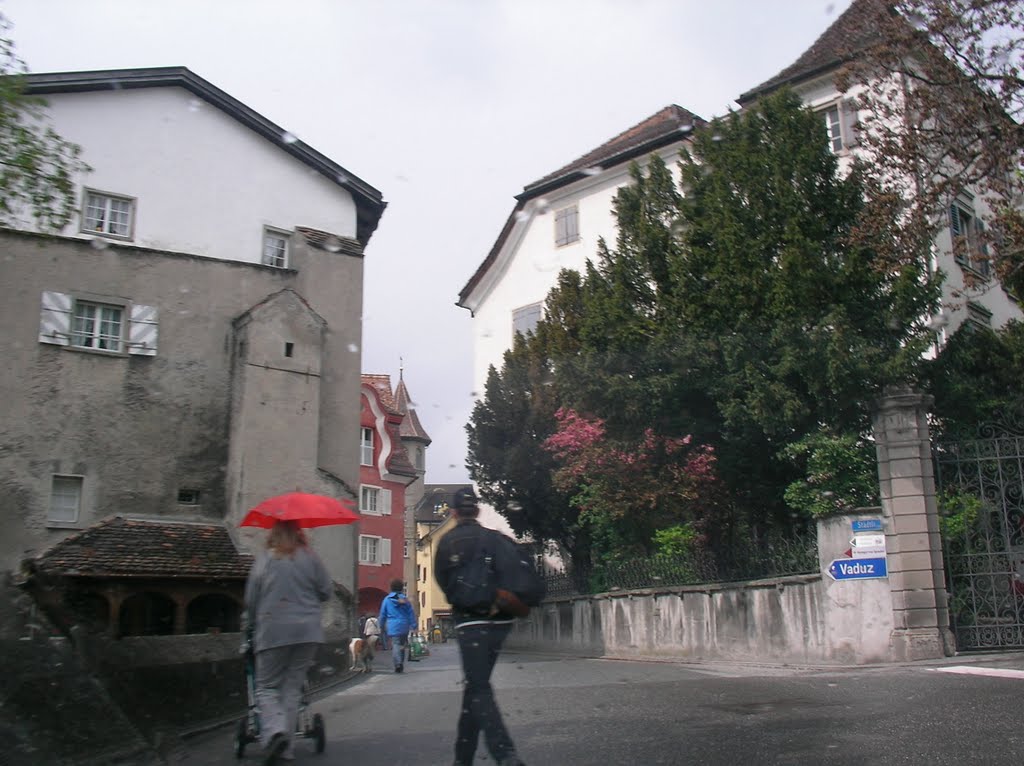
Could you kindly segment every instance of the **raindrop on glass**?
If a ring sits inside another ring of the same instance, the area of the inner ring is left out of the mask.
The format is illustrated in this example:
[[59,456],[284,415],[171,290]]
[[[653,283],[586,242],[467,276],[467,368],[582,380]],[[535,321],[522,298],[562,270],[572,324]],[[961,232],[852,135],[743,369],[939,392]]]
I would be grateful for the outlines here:
[[545,214],[548,210],[550,206],[549,201],[545,198],[538,198],[535,202],[535,209],[537,214],[541,215]]
[[915,12],[908,14],[907,21],[915,28],[921,31],[926,31],[928,28],[928,23],[926,17],[920,13]]
[[470,393],[470,397],[475,399],[479,395],[477,391],[471,391]]
[[723,136],[719,134],[714,134],[712,137],[712,141],[719,142],[723,140]]
[[350,352],[355,353],[359,351],[359,349],[358,345],[354,343],[349,343],[346,349]]
[[100,250],[105,250],[109,246],[108,242],[102,239],[94,238],[89,242],[93,249]]
[[200,110],[202,105],[201,100],[194,98],[189,100],[188,105],[188,110],[191,112],[196,112]]
[[830,3],[826,5],[825,10],[825,14],[828,15],[832,15],[835,9],[834,3]]
[[602,168],[596,166],[586,168],[582,171],[583,175],[588,176],[594,176],[602,174]]
[[179,287],[179,292],[183,294],[187,294],[190,293],[190,287],[184,285]]
[[336,237],[332,235],[326,239],[324,245],[325,249],[331,252],[339,252],[341,249],[341,244],[340,240]]
[[687,134],[693,131],[694,127],[692,124],[688,124],[684,125],[680,125],[678,129],[680,133]]
[[294,143],[298,140],[296,136],[286,131],[281,136],[282,141],[286,144],[290,144]]
[[525,210],[521,210],[516,212],[514,217],[517,222],[524,222],[530,218],[530,214]]

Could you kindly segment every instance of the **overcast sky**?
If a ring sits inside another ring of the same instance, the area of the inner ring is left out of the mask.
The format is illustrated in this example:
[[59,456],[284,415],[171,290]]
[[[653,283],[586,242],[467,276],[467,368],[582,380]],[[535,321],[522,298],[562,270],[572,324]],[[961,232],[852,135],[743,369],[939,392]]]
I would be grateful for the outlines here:
[[465,482],[465,428],[472,406],[470,316],[454,305],[458,293],[489,251],[523,187],[578,157],[669,104],[678,104],[707,119],[727,112],[738,94],[764,81],[795,60],[849,4],[848,0],[477,0],[0,0],[18,51],[33,72],[184,65],[379,189],[389,205],[366,251],[363,347],[363,372],[391,374],[397,384],[401,357],[406,381],[422,423],[434,441],[428,453],[427,483]]

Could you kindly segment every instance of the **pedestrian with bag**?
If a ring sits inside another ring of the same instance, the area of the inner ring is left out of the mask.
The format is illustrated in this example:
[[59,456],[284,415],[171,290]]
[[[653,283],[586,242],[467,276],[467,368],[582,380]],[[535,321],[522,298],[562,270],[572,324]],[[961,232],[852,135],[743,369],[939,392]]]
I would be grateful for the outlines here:
[[379,622],[377,617],[373,615],[368,615],[363,626],[363,637],[372,651],[370,653],[371,661],[381,634]]
[[297,521],[277,521],[272,527],[266,543],[267,550],[255,560],[246,583],[244,599],[247,630],[251,632],[255,663],[255,697],[259,713],[261,742],[265,751],[265,766],[294,758],[292,742],[303,685],[319,644],[324,642],[324,633],[321,620],[322,603],[330,599],[332,584],[323,562],[308,545],[305,536]]
[[416,626],[416,616],[413,608],[404,592],[404,584],[402,580],[396,579],[390,583],[391,592],[383,599],[378,619],[379,625],[390,640],[395,673],[402,673],[404,669],[404,657],[408,643],[409,632]]
[[465,680],[462,708],[458,721],[455,748],[455,766],[469,766],[473,761],[481,731],[491,757],[498,766],[523,766],[497,706],[490,680],[502,646],[510,631],[515,617],[528,615],[529,607],[539,604],[544,595],[544,581],[509,537],[479,524],[477,499],[471,486],[455,492],[454,503],[456,526],[439,541],[434,564],[435,578],[453,609],[453,615]]

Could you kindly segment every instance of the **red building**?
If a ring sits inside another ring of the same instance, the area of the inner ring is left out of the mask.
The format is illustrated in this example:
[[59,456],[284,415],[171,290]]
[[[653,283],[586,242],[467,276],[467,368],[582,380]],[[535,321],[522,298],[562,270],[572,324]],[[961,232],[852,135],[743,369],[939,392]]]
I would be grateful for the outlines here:
[[359,508],[362,519],[360,523],[357,579],[358,585],[358,615],[377,613],[393,579],[405,580],[404,556],[406,492],[409,485],[416,481],[420,474],[410,461],[401,432],[403,422],[409,415],[395,398],[388,375],[363,374],[361,380],[361,430]]

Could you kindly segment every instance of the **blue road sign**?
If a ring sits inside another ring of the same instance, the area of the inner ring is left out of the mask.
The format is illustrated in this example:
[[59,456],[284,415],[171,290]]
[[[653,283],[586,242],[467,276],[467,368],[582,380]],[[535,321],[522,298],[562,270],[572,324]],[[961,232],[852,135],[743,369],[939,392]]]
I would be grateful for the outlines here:
[[881,519],[865,519],[863,520],[857,520],[852,522],[852,531],[856,532],[883,531],[883,523]]
[[886,558],[873,558],[841,559],[833,560],[828,568],[827,573],[835,580],[870,579],[887,577]]

